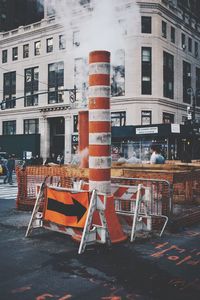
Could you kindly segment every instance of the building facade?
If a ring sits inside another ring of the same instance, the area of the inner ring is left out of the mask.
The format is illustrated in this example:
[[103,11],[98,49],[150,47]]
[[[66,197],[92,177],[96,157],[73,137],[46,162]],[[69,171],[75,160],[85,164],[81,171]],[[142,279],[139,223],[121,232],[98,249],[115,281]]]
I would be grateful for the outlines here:
[[[19,136],[19,143],[15,142],[16,147],[13,151],[22,158],[23,152],[28,151],[46,158],[52,153],[64,153],[66,163],[76,151],[78,140],[78,111],[87,109],[87,94],[88,90],[87,75],[87,54],[82,50],[81,30],[92,16],[95,9],[92,5],[92,1],[78,1],[71,9],[71,20],[66,24],[62,23],[56,16],[53,7],[45,6],[44,13],[45,18],[36,23],[16,28],[10,31],[0,33],[0,86],[1,109],[0,114],[0,149],[11,152],[10,145]],[[172,129],[160,138],[165,145],[169,145],[170,133],[181,133],[180,128],[190,117],[198,123],[200,116],[200,17],[194,11],[199,9],[198,1],[179,1],[155,0],[149,0],[116,1],[115,14],[115,21],[119,26],[119,32],[115,32],[115,40],[122,37],[122,42],[110,53],[113,58],[111,77],[111,115],[112,127],[136,126],[135,135],[139,147],[142,139],[147,144],[154,139],[160,128],[153,124],[173,124]],[[177,134],[170,145],[170,151],[177,152]],[[31,134],[35,142],[30,148],[30,143],[25,138]],[[135,147],[131,144],[127,146],[127,155]],[[74,85],[76,89],[76,97],[74,97]],[[117,139],[117,148],[121,147]],[[102,32],[101,40],[106,33]],[[139,129],[144,127],[148,129]]]

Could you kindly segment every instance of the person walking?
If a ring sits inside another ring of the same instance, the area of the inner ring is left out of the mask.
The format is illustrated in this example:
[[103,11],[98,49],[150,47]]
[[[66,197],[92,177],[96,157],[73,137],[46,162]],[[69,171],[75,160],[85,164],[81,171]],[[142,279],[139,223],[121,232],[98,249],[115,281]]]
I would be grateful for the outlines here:
[[4,179],[4,183],[8,183],[7,182],[11,185],[13,184],[13,177],[12,179],[13,172],[15,169],[15,156],[13,155],[9,155],[6,165],[7,173],[5,178]]

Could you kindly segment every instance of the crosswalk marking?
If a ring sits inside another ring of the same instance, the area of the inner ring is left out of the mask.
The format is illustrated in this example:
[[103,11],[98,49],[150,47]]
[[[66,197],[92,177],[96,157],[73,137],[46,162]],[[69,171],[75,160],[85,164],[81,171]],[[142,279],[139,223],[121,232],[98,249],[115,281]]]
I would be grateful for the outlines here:
[[15,183],[12,185],[0,183],[0,200],[3,199],[16,199],[18,190],[17,184]]

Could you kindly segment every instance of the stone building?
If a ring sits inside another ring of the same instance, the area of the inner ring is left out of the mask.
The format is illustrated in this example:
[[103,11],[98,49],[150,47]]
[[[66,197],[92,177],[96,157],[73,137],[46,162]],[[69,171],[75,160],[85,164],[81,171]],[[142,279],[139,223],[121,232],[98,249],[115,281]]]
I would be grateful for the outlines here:
[[[159,132],[160,127],[153,124],[172,124],[160,138],[167,147],[177,152],[178,144],[176,135],[171,143],[169,140],[171,132],[180,135],[182,126],[191,115],[197,124],[200,114],[200,18],[198,1],[137,0],[115,1],[102,1],[99,7],[94,6],[94,1],[75,1],[73,5],[65,7],[55,7],[53,1],[46,1],[44,8],[44,19],[38,22],[16,28],[12,30],[0,33],[0,97],[1,101],[0,120],[0,146],[2,150],[15,152],[17,156],[22,157],[24,151],[31,151],[34,155],[39,154],[44,158],[48,157],[52,153],[58,154],[64,153],[66,163],[71,160],[71,155],[76,151],[78,140],[78,111],[87,109],[87,74],[88,70],[87,59],[89,51],[101,49],[110,50],[112,59],[111,84],[111,117],[112,125],[122,129],[125,136],[127,126],[133,126],[139,144],[141,140],[153,140]],[[77,90],[74,98],[74,86]]]

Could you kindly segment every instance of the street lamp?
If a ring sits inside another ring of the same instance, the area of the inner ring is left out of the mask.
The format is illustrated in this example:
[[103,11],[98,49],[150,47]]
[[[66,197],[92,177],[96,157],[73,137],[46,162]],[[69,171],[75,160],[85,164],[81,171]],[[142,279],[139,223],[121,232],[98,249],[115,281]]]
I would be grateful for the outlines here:
[[191,125],[192,143],[192,159],[196,158],[195,157],[195,144],[196,136],[198,132],[198,128],[196,128],[196,112],[197,98],[200,97],[200,88],[198,88],[195,90],[191,87],[190,86],[187,90],[187,94],[192,98],[192,111],[190,107],[187,107],[187,119]]
[[193,125],[194,123],[195,125],[196,119],[196,106],[197,102],[196,102],[198,97],[200,97],[200,88],[198,88],[195,90],[191,87],[190,86],[187,90],[187,94],[191,96],[192,100],[192,118],[190,118],[190,109],[189,107],[187,108],[188,112],[188,120],[191,119]]

